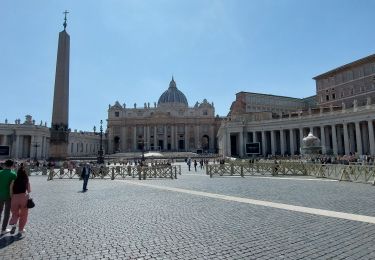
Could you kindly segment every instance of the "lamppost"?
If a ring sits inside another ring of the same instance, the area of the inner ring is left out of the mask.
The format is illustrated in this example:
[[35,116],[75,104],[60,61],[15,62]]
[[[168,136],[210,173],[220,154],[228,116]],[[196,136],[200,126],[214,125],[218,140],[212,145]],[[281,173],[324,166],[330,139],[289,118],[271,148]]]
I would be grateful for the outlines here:
[[40,146],[39,143],[36,142],[32,145],[35,149],[34,161],[37,161],[37,148]]
[[[97,163],[100,164],[104,164],[104,154],[103,150],[102,141],[103,130],[102,123],[103,123],[101,119],[100,122],[100,148],[98,152]],[[96,129],[95,127],[95,129],[94,132]]]

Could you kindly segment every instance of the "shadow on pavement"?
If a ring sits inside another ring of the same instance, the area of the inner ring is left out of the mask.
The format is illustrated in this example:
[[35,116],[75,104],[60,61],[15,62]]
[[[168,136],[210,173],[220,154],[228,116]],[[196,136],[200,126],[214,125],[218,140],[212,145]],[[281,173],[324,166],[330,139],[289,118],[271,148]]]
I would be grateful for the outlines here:
[[5,235],[1,237],[0,238],[0,249],[6,248],[5,247],[10,245],[14,242],[20,240],[24,239],[23,238],[21,235],[17,234],[18,235],[10,236]]

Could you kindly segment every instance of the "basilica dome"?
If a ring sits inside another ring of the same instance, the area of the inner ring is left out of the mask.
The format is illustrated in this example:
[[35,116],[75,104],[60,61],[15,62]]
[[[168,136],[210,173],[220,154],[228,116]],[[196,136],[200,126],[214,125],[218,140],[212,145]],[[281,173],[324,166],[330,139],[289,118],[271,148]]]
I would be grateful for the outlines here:
[[184,94],[179,90],[178,90],[175,82],[172,76],[172,79],[170,83],[169,82],[169,87],[160,97],[158,101],[158,106],[163,105],[182,105],[187,107],[188,105],[187,99],[186,98]]

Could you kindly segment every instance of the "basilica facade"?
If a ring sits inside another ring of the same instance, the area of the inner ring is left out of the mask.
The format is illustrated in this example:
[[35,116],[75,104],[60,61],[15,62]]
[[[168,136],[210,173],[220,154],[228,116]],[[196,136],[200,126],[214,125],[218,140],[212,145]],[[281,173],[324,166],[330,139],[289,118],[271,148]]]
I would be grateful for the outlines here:
[[205,99],[200,103],[197,102],[193,107],[189,107],[186,96],[178,89],[176,83],[172,77],[168,88],[160,97],[157,103],[150,106],[150,103],[144,103],[144,107],[137,107],[136,103],[133,108],[128,108],[125,104],[121,105],[118,101],[113,105],[109,105],[108,114],[107,138],[108,146],[108,153],[128,152],[143,151],[141,150],[154,151],[193,152],[213,152],[217,151],[217,132],[222,119],[215,115],[214,103],[210,103]]

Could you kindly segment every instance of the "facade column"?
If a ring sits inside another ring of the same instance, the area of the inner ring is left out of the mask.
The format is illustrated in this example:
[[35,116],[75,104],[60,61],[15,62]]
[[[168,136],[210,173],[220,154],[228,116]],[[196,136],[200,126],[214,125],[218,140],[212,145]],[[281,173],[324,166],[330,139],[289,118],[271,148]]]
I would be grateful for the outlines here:
[[209,144],[209,148],[211,152],[214,152],[215,147],[215,143],[214,128],[211,124],[209,127],[210,134],[209,137],[210,135],[209,139],[210,137]]
[[[288,130],[290,131],[290,154],[293,155],[295,154],[295,146],[294,137],[294,133],[293,129]],[[301,133],[301,128],[300,131]]]
[[370,149],[370,153],[371,155],[375,155],[375,149],[374,132],[373,124],[372,120],[367,121],[368,123],[369,142]]
[[187,124],[185,124],[185,137],[184,135],[185,139],[185,151],[189,151],[189,128]]
[[345,155],[349,155],[350,151],[349,147],[348,128],[347,123],[344,122],[343,124],[343,128],[344,142],[344,153]]
[[338,127],[337,129],[337,133],[338,149],[338,153],[340,153],[341,155],[341,153],[345,154],[343,146],[342,137],[341,138],[342,133],[341,135],[342,132],[341,127]]
[[136,151],[137,149],[137,128],[135,125],[133,128],[133,151]]
[[314,136],[313,127],[310,126],[309,128],[309,132],[313,134]]
[[175,139],[174,141],[175,131],[173,123],[171,126],[170,138],[171,142],[171,150],[173,151],[175,148]]
[[158,145],[157,140],[158,140],[157,137],[157,125],[152,126],[154,127],[154,141],[153,139],[154,143],[154,150],[156,150]]
[[332,134],[332,140],[333,150],[333,154],[336,155],[338,154],[337,143],[336,128],[335,124],[333,124],[332,126],[331,124]]
[[163,146],[165,146],[161,149],[166,150],[167,150],[168,146],[167,131],[167,125],[164,125],[164,137]]
[[285,154],[285,139],[284,130],[282,129],[280,129],[280,152],[282,156]]
[[275,140],[276,139],[275,136],[275,131],[273,130],[270,131],[271,143],[271,151],[272,155],[275,155],[276,151],[276,147]]
[[360,156],[361,155],[363,154],[362,144],[361,135],[360,126],[359,122],[355,122],[356,141],[357,145],[357,150],[356,150]]
[[150,132],[150,126],[148,125],[146,126],[147,132],[147,146],[146,144],[147,150],[150,150],[151,142],[151,140],[150,135],[151,137]]
[[120,146],[121,152],[125,152],[126,150],[126,127],[122,127],[121,130],[121,136],[120,141],[121,145]]
[[320,126],[320,137],[322,149],[322,154],[326,154],[326,147],[325,132],[325,128],[324,126]]
[[199,132],[199,127],[197,124],[195,127],[195,149],[202,148],[200,147]]
[[263,130],[261,131],[262,145],[262,152],[263,156],[266,156],[266,144],[265,131]]

